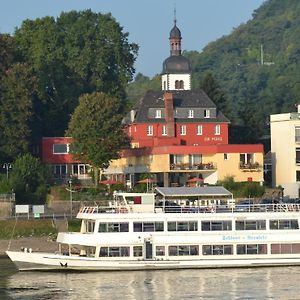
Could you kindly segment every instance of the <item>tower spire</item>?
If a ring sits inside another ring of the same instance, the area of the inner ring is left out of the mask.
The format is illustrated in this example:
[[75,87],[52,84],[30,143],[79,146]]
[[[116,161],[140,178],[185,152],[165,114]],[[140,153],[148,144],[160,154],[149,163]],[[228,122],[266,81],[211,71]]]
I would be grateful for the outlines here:
[[175,27],[177,22],[176,15],[176,4],[174,4],[174,25]]

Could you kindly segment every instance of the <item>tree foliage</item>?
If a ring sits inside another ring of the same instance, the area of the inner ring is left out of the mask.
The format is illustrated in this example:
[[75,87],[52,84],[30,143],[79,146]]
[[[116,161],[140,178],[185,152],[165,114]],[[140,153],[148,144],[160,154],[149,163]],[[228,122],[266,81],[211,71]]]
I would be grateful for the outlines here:
[[12,188],[16,194],[16,202],[19,203],[35,204],[40,203],[45,203],[47,192],[47,186],[49,178],[49,169],[44,165],[43,165],[39,159],[34,157],[29,154],[25,154],[17,158],[13,164],[12,169],[10,173],[10,183]]
[[[83,162],[91,164],[95,169],[99,168],[104,169],[108,167],[111,160],[119,158],[121,148],[129,146],[129,140],[122,127],[121,123],[125,113],[124,106],[120,100],[116,98],[103,93],[93,93],[91,94],[86,94],[80,97],[79,104],[72,116],[67,133],[68,136],[72,136],[74,140],[71,146],[71,152]],[[95,179],[97,182],[97,175]]]
[[32,20],[25,20],[15,33],[15,41],[18,52],[18,56],[21,61],[28,62],[32,67],[38,83],[38,100],[35,104],[35,124],[39,124],[39,136],[61,136],[66,129],[71,115],[78,104],[79,95],[98,91],[124,98],[126,85],[132,78],[134,71],[133,65],[137,54],[137,45],[128,41],[128,33],[123,33],[122,28],[110,14],[93,13],[89,10],[78,12],[74,11],[63,13],[56,19],[48,16],[40,19]]

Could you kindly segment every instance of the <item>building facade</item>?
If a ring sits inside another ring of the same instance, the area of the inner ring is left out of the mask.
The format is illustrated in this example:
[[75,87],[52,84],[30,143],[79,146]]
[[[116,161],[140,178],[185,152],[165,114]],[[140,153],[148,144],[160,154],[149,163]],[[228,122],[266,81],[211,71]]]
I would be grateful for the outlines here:
[[[163,70],[161,76],[162,89],[158,91],[148,91],[141,100],[136,108],[131,111],[124,121],[127,133],[131,139],[131,148],[122,151],[120,159],[112,161],[109,167],[104,173],[108,178],[122,182],[131,188],[146,174],[150,177],[160,186],[179,186],[188,185],[192,182],[199,182],[209,184],[214,184],[219,180],[223,180],[229,176],[233,176],[235,181],[250,181],[263,182],[263,145],[230,145],[228,139],[228,127],[230,122],[203,91],[195,91],[191,89],[191,69],[189,61],[181,54],[181,43],[182,37],[175,20],[174,25],[170,32],[170,55],[163,63]],[[53,165],[53,171],[59,175],[85,177],[88,167],[73,160],[69,153],[56,153],[56,148],[63,148],[62,151],[67,151],[68,146],[59,146],[60,142],[65,145],[72,141],[67,138],[44,138],[43,143],[43,160]]]
[[290,113],[276,114],[270,116],[271,144],[272,166],[272,185],[275,187],[281,186],[284,190],[284,195],[294,198],[300,198],[300,122],[300,107],[298,104],[298,111]]

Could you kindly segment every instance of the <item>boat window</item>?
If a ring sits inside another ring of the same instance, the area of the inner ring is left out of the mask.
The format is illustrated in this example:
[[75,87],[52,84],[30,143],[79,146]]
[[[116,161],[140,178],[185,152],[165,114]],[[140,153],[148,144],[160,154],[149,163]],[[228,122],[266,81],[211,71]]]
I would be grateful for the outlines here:
[[99,232],[128,232],[129,230],[129,223],[127,222],[120,222],[112,223],[108,222],[110,223],[99,223]]
[[300,243],[284,243],[280,244],[281,243],[277,244],[271,244],[271,254],[293,254],[300,253]]
[[236,230],[266,230],[266,221],[264,220],[244,220],[240,221],[236,221]]
[[201,226],[201,230],[204,231],[225,231],[232,230],[232,222],[230,221],[202,221]]
[[245,254],[249,255],[262,254],[267,254],[267,244],[238,244],[237,247],[237,254]]
[[165,246],[156,246],[156,256],[165,256]]
[[133,253],[134,257],[139,257],[143,256],[143,251],[142,246],[133,246]]
[[163,222],[134,222],[133,226],[134,230],[134,232],[149,232],[160,231],[164,231],[164,226]]
[[130,255],[130,248],[128,247],[101,247],[100,250],[99,256],[102,257],[126,257]]
[[203,245],[202,248],[202,254],[205,255],[232,255],[233,253],[233,245]]
[[95,221],[91,220],[87,220],[86,223],[86,232],[94,232],[95,225]]
[[298,220],[296,219],[279,219],[277,220],[270,220],[270,229],[274,230],[278,230],[295,229],[299,229]]
[[199,246],[197,245],[173,245],[168,247],[169,256],[187,256],[198,255],[199,253]]
[[168,231],[197,231],[198,229],[198,222],[196,221],[183,221],[185,222],[179,221],[175,221],[171,222],[168,222]]

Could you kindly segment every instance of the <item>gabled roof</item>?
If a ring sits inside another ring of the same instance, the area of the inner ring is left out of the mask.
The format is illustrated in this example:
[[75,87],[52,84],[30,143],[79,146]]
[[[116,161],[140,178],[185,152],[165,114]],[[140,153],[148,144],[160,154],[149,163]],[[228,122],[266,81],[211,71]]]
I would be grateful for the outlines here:
[[[217,114],[215,118],[188,118],[184,119],[180,118],[180,122],[197,122],[201,121],[203,123],[220,122],[224,122],[229,123],[229,120],[221,113],[223,112],[218,111],[216,106],[210,98],[201,90],[196,91],[188,90],[184,90],[182,91],[170,91],[173,95],[173,101],[174,109],[183,109],[181,108],[192,109],[198,108],[207,109],[213,109],[217,110]],[[141,100],[137,108],[137,112],[135,120],[136,123],[152,123],[156,122],[161,123],[164,119],[153,119],[148,117],[148,113],[150,108],[158,108],[165,109],[164,96],[164,91],[148,91],[145,95]]]

